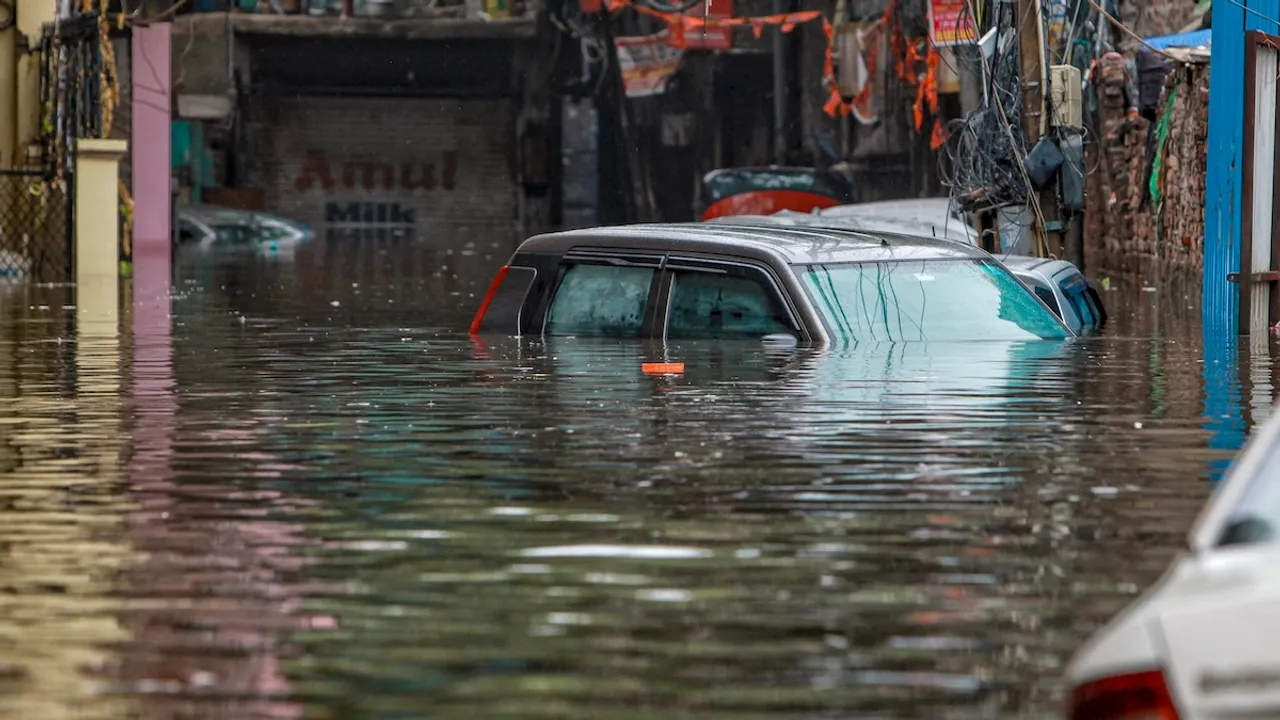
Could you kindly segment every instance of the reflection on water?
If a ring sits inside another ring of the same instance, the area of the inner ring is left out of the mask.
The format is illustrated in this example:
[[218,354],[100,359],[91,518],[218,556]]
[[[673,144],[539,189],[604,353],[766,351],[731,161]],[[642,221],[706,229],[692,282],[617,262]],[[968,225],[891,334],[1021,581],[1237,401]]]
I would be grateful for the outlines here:
[[[64,290],[0,289],[0,717],[390,718],[415,717],[1043,717],[1058,706],[1060,665],[1082,639],[1156,576],[1182,541],[1221,453],[1208,449],[1198,332],[1171,298],[1110,293],[1116,327],[1091,341],[861,347],[847,352],[773,352],[755,344],[617,344],[583,341],[474,343],[460,333],[493,265],[484,255],[402,259],[396,246],[374,247],[348,263],[345,249],[314,245],[292,258],[242,256],[231,265],[198,258],[179,268],[171,328],[163,305],[139,289],[117,335],[75,331]],[[1273,347],[1246,347],[1236,376],[1252,421],[1270,409]],[[686,363],[684,376],[646,377],[639,363],[667,359]]]

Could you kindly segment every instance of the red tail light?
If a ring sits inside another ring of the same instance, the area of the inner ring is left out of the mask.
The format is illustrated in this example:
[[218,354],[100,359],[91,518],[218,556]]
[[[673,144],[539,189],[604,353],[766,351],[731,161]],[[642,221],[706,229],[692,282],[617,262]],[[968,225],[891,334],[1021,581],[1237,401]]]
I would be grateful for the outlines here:
[[1078,687],[1072,694],[1067,715],[1068,720],[1178,720],[1178,714],[1166,684],[1163,673],[1159,670],[1147,671],[1109,677],[1089,682]]
[[470,334],[474,336],[479,332],[483,320],[494,297],[501,285],[507,273],[509,266],[504,266],[499,269],[476,314],[470,327]]

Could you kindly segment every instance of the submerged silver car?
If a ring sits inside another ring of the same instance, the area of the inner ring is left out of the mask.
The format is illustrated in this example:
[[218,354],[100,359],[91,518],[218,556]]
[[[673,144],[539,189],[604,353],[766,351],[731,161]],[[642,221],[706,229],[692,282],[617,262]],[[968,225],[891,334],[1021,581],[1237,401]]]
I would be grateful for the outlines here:
[[1074,333],[992,256],[971,245],[947,240],[824,227],[692,223],[606,227],[541,235],[526,240],[498,273],[472,321],[471,334],[708,340],[753,339],[809,345],[846,345],[883,342],[1066,339]]
[[[834,207],[811,213],[782,212],[765,216],[728,216],[709,221],[718,224],[751,225],[769,224],[797,227],[831,227],[873,232],[879,231],[926,237],[943,238],[977,247],[977,233],[967,223],[963,215],[950,209],[946,199],[925,199],[854,204]],[[1067,261],[1017,255],[994,256],[1029,288],[1077,335],[1088,335],[1100,331],[1107,318],[1100,294],[1078,267]]]

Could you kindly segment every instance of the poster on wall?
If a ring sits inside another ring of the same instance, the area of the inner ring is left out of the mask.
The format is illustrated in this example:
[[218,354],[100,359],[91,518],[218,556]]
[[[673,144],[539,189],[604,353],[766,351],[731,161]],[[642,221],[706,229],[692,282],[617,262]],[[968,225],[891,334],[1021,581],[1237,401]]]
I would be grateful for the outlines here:
[[682,58],[682,50],[669,45],[669,32],[664,30],[653,35],[633,37],[616,37],[615,44],[620,68],[627,97],[644,97],[661,94],[665,91],[668,82],[678,69]]
[[929,0],[929,17],[930,39],[935,47],[947,47],[975,43],[978,39],[972,15],[969,11],[969,0]]

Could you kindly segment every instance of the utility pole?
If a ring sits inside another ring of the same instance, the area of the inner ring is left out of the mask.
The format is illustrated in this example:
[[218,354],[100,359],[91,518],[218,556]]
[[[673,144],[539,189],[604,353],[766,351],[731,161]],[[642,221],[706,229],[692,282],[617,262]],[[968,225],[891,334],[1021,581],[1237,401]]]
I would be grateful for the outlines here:
[[[786,127],[787,111],[787,93],[786,76],[787,68],[785,52],[786,48],[785,36],[780,27],[773,30],[772,58],[773,62],[773,73],[774,117],[773,138],[775,162],[778,165],[786,165],[787,139]],[[773,10],[776,15],[786,13],[786,0],[773,0]]]
[[[1021,90],[1021,116],[1025,143],[1028,153],[1049,130],[1046,97],[1048,76],[1045,61],[1042,12],[1040,0],[1014,0],[1015,10],[1014,22],[1018,34]],[[1045,251],[1059,258],[1063,257],[1062,225],[1058,210],[1056,184],[1037,192],[1043,225],[1031,206],[1027,209],[1035,220],[1035,236],[1043,239],[1043,247],[1037,242],[1037,251]]]
[[[616,145],[608,150],[619,153],[616,157],[625,165],[625,171],[618,173],[626,184],[626,192],[621,194],[624,222],[652,221],[652,210],[649,205],[641,154],[633,131],[624,81],[620,65],[616,60],[617,52],[610,14],[602,11],[598,16],[599,27],[604,40],[608,55],[613,61],[607,63],[608,77],[605,82],[605,96],[617,104],[610,110],[616,110]],[[599,106],[603,113],[608,104],[602,101]]]

